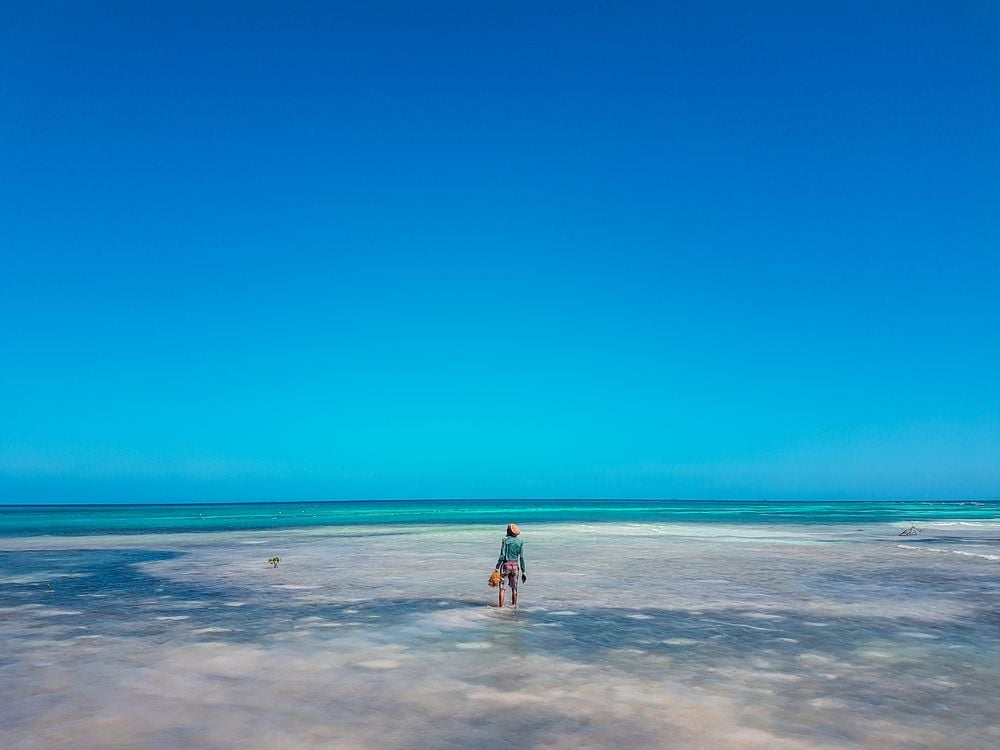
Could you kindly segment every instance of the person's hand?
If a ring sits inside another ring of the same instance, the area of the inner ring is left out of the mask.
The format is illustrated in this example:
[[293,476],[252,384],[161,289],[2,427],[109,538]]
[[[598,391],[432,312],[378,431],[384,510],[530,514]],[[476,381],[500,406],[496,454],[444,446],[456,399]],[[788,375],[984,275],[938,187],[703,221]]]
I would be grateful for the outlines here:
[[521,577],[522,583],[526,582],[527,578],[526,573],[522,573]]

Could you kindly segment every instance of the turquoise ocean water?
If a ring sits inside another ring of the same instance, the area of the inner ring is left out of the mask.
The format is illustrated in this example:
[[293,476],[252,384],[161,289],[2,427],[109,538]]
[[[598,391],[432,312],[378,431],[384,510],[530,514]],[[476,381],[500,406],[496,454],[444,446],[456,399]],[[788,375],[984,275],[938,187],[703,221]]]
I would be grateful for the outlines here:
[[1000,519],[1000,501],[751,501],[613,500],[451,500],[349,501],[294,503],[135,505],[96,505],[0,506],[0,536],[47,534],[134,534],[171,532],[255,530],[332,525],[404,524],[502,524],[517,518],[519,523],[590,522],[654,522],[800,524],[857,524],[936,520],[972,521]]
[[[0,506],[0,744],[20,750],[230,750],[400,750],[510,746],[561,750],[616,747],[687,750],[994,750],[1000,743],[1000,502],[843,502],[505,501],[494,500],[197,505]],[[496,592],[486,586],[506,522],[522,526],[528,574],[517,610],[497,608]],[[920,533],[897,536],[913,522]]]

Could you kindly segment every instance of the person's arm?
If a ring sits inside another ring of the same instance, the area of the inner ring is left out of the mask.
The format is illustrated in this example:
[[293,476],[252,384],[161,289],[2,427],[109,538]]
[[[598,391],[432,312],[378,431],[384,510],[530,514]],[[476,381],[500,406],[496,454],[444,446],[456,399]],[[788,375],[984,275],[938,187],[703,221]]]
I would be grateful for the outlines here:
[[494,570],[499,570],[501,566],[504,561],[505,553],[505,544],[506,540],[502,540],[501,544],[501,548],[499,557]]
[[522,544],[519,557],[519,563],[522,575],[522,580],[526,579],[526,572],[524,556],[523,551],[523,544]]

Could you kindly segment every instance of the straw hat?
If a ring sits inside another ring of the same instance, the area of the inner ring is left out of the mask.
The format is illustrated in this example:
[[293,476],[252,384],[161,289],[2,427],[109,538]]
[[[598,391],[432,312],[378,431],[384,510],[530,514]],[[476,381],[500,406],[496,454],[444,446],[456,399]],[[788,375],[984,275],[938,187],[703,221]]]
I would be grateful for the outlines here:
[[507,526],[507,534],[511,536],[518,536],[520,533],[520,529],[516,524],[512,523]]

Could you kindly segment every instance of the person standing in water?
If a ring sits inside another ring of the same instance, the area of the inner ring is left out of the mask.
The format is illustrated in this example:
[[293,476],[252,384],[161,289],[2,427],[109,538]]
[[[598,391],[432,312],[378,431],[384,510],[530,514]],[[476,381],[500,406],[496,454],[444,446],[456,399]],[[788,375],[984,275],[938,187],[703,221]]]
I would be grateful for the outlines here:
[[500,554],[495,569],[501,573],[499,592],[499,608],[504,607],[506,583],[511,587],[511,605],[517,609],[518,599],[518,576],[520,575],[521,582],[526,582],[526,575],[523,551],[523,541],[520,537],[520,529],[516,524],[512,523],[507,526],[507,535],[502,541]]

